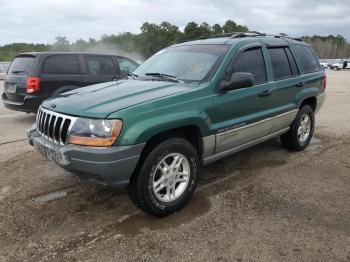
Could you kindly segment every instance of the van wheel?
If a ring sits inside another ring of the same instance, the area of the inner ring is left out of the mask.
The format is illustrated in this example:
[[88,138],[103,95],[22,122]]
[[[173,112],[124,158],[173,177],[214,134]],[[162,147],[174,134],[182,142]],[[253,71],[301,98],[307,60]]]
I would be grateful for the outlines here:
[[171,138],[162,142],[151,151],[145,159],[139,171],[135,173],[128,187],[128,191],[130,198],[134,203],[138,207],[147,213],[152,215],[161,217],[166,216],[182,208],[191,198],[196,186],[199,163],[198,153],[194,147],[187,140],[180,138]]
[[281,136],[281,141],[283,145],[287,148],[291,150],[298,151],[304,150],[309,144],[311,140],[313,135],[315,122],[314,113],[312,109],[309,105],[304,105],[299,111],[289,131],[285,134]]

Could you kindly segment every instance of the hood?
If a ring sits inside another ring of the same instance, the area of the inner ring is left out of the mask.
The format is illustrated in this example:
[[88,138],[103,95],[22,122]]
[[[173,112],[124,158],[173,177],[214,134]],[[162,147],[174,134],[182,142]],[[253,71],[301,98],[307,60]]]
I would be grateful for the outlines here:
[[191,89],[185,84],[159,81],[120,80],[122,81],[104,83],[85,87],[66,92],[43,102],[43,107],[60,113],[78,116],[105,118],[110,114],[119,110],[139,104],[164,97],[184,92]]

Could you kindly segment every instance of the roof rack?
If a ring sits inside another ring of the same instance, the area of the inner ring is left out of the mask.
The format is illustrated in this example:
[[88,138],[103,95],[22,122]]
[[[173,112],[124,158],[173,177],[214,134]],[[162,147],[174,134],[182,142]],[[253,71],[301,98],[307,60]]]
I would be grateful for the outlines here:
[[[218,35],[206,37],[203,37],[196,40],[200,40],[212,38],[222,38],[227,37],[231,39],[249,37],[253,37],[266,36],[278,38],[286,38],[298,41],[302,41],[302,39],[297,37],[292,37],[284,34],[274,35],[273,34],[269,35],[265,33],[263,33],[256,31],[248,31],[246,32],[237,32],[223,33]],[[189,39],[185,40],[181,40],[175,43],[176,44],[182,43],[184,42],[193,41],[193,39]]]
[[270,35],[273,36],[276,38],[286,38],[298,41],[302,41],[303,40],[299,37],[292,37],[287,35],[281,34],[279,35]]

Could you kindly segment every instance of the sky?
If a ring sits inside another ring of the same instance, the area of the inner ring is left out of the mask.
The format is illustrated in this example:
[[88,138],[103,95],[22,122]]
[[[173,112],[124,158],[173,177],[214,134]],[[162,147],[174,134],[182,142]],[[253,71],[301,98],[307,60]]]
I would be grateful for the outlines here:
[[286,33],[291,36],[340,34],[350,40],[350,0],[246,0],[242,1],[228,0],[100,0],[96,1],[82,0],[0,0],[0,45],[16,42],[35,43],[53,43],[56,36],[66,36],[68,40],[74,41],[80,38],[85,39],[93,38],[98,39],[104,34],[117,34],[121,32],[129,32],[138,33],[143,22],[159,23],[163,21],[167,21],[178,26],[183,29],[188,22],[193,21],[199,23],[206,22],[211,25],[215,23],[223,24],[226,20],[230,19],[242,25],[247,25],[249,29],[273,34]]

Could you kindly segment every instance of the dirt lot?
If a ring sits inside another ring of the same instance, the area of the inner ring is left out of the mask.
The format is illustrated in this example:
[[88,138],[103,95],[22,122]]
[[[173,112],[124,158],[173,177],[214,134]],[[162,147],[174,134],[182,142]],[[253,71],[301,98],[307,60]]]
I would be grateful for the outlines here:
[[207,167],[203,171],[199,186],[190,204],[183,210],[167,218],[159,219],[148,216],[139,211],[132,205],[124,191],[115,191],[82,182],[40,156],[25,141],[25,130],[34,122],[35,116],[9,111],[0,106],[0,261],[205,261],[350,261],[350,72],[329,72],[328,97],[325,105],[317,116],[317,125],[315,137],[307,151],[294,153],[283,150],[277,138],[229,157]]

